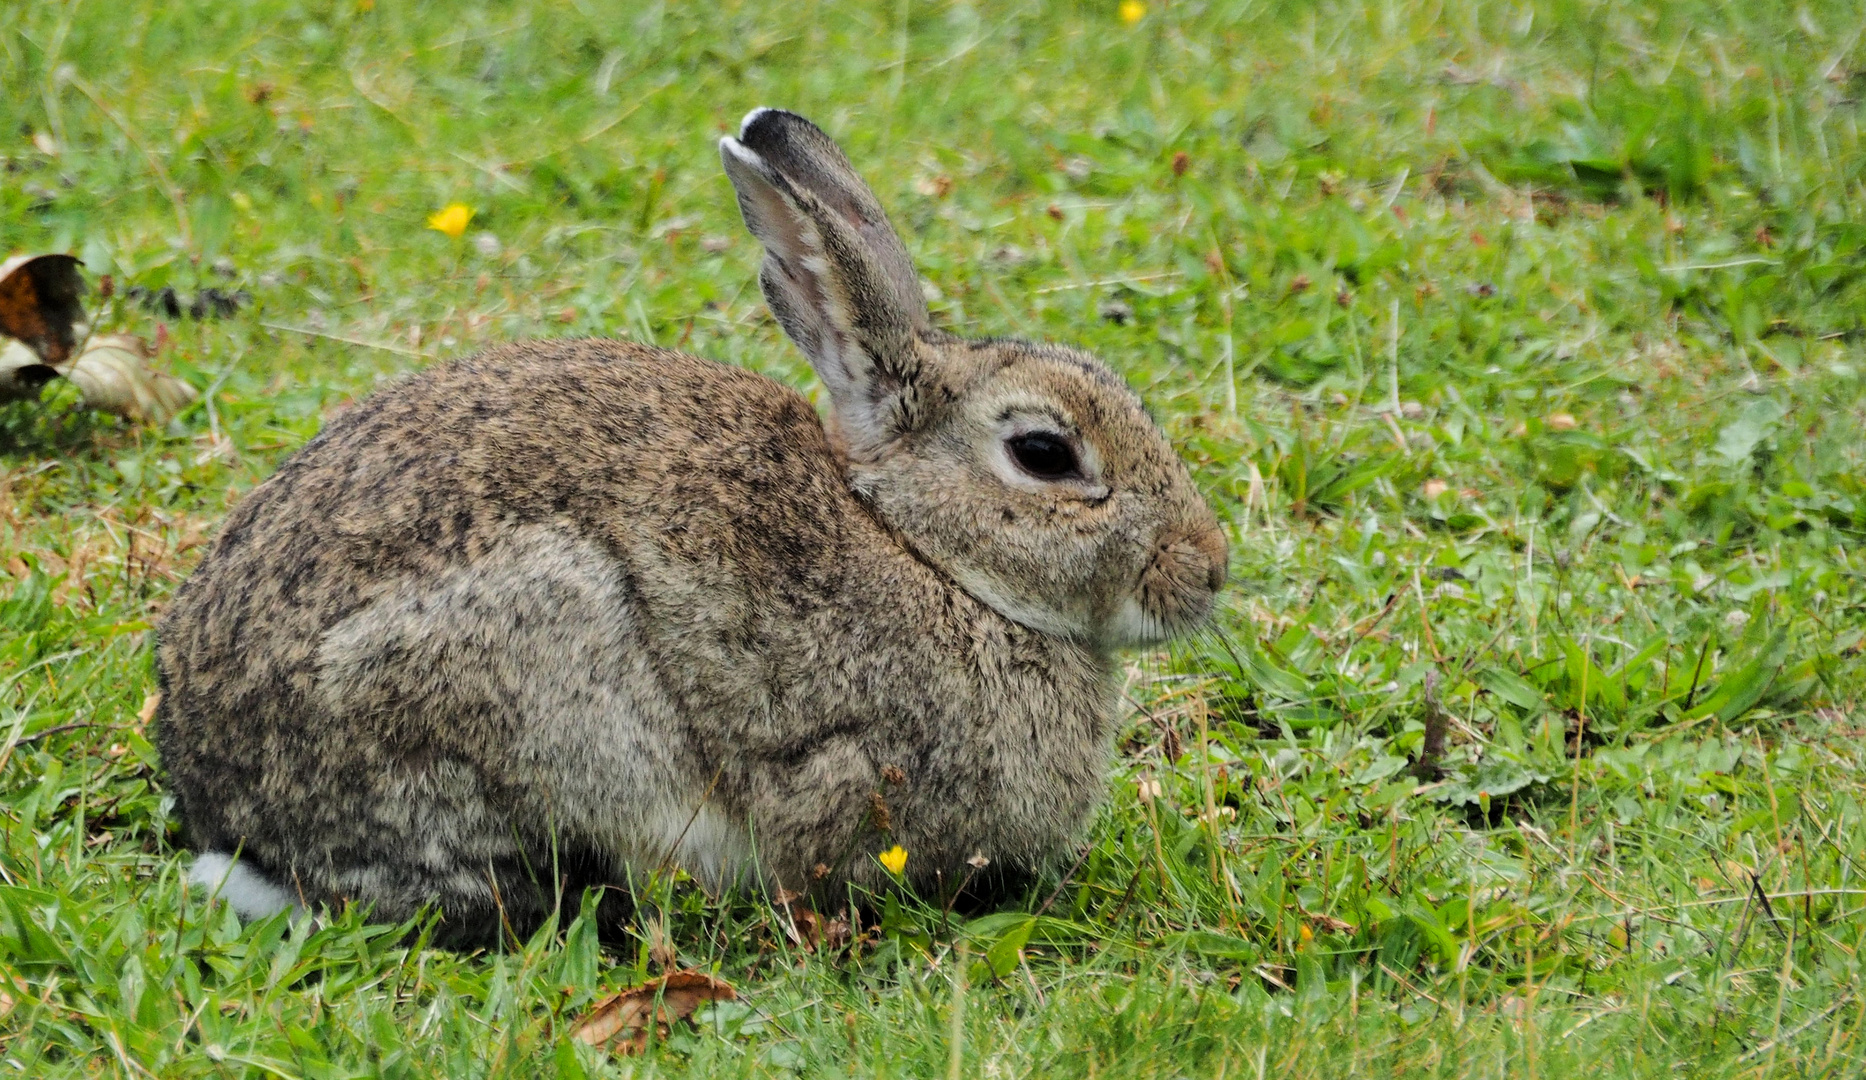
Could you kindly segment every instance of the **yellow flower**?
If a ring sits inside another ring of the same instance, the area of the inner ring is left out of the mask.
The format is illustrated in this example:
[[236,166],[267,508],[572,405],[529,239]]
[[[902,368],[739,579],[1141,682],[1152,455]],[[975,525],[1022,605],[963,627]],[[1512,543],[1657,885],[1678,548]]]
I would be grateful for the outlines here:
[[451,238],[458,239],[463,235],[475,212],[471,208],[462,203],[454,202],[428,217],[428,228],[442,233]]
[[1147,5],[1141,0],[1122,0],[1118,9],[1120,19],[1126,24],[1131,26],[1136,24],[1144,18],[1147,12]]
[[903,873],[908,857],[907,851],[897,844],[877,856],[882,865],[892,874],[897,876]]

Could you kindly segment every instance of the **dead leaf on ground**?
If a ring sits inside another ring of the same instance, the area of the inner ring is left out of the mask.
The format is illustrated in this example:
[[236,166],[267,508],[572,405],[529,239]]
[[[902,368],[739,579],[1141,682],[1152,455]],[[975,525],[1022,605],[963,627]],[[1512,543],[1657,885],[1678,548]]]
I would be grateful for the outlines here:
[[117,414],[137,423],[164,423],[198,396],[194,388],[177,378],[154,371],[149,365],[150,351],[140,338],[126,334],[88,336],[81,298],[85,287],[78,260],[68,255],[17,256],[0,263],[0,401],[37,397],[45,383],[61,375],[77,385],[88,407]]
[[79,388],[88,407],[120,414],[133,422],[164,423],[199,396],[193,387],[181,380],[149,368],[147,347],[141,339],[131,334],[98,335],[90,339],[76,360],[62,373]]
[[824,919],[805,903],[793,903],[787,907],[788,923],[784,928],[787,936],[793,943],[807,952],[815,952],[823,937]]
[[593,1006],[573,1032],[575,1038],[591,1046],[608,1046],[617,1053],[633,1054],[645,1051],[651,1022],[659,1038],[665,1038],[675,1021],[691,1021],[692,1014],[702,1005],[716,1002],[737,1000],[737,991],[724,981],[697,971],[678,971],[610,996]]
[[1307,914],[1307,918],[1316,926],[1328,931],[1338,933],[1352,933],[1356,928],[1355,924],[1343,920],[1326,914]]
[[773,898],[774,905],[785,915],[781,928],[792,944],[798,946],[807,952],[815,952],[822,939],[825,922],[822,916],[813,910],[804,894],[780,888]]

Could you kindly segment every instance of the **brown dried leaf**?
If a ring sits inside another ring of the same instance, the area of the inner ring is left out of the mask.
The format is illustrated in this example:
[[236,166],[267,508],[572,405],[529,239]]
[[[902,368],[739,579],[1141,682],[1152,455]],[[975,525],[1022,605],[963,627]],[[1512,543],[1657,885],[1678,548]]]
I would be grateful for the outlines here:
[[785,928],[786,934],[794,944],[809,952],[815,952],[822,939],[824,922],[822,917],[805,904],[793,904],[788,907],[789,923]]
[[651,1022],[660,1038],[667,1036],[671,1024],[677,1021],[691,1021],[692,1014],[702,1005],[714,1002],[737,1000],[736,990],[723,981],[697,971],[678,971],[610,996],[593,1006],[574,1030],[573,1036],[588,1045],[599,1046],[608,1045],[613,1051],[624,1054],[641,1053],[646,1047]]
[[193,387],[179,379],[153,370],[147,364],[149,352],[141,339],[133,335],[119,334],[93,336],[76,359],[61,372],[79,388],[88,407],[116,413],[134,422],[164,423],[199,396]]
[[81,337],[78,328],[85,318],[80,298],[85,288],[77,259],[67,254],[21,255],[0,262],[0,333],[24,343],[48,366],[64,363]]

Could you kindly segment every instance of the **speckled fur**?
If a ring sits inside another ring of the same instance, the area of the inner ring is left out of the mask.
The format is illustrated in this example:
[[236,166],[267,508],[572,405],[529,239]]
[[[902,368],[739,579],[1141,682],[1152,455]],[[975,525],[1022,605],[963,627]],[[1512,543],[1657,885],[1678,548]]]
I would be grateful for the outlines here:
[[[767,378],[683,354],[607,340],[524,342],[423,371],[345,412],[239,504],[159,628],[160,746],[194,848],[228,855],[306,904],[361,900],[390,920],[438,900],[449,942],[485,940],[503,921],[523,932],[575,891],[673,862],[717,886],[749,872],[789,890],[885,882],[872,852],[896,842],[909,850],[908,876],[925,888],[962,878],[973,854],[1013,872],[1037,870],[1076,841],[1102,792],[1118,693],[1115,649],[1185,629],[1203,617],[1224,575],[1223,534],[1137,398],[1097,360],[1059,346],[954,339],[930,329],[906,256],[870,194],[826,137],[792,114],[760,112],[725,152],[749,224],[767,245],[766,295],[830,388],[836,422],[827,430],[805,398]],[[1056,488],[1004,478],[995,426],[1031,412],[1074,432],[1096,464],[1093,482]]]

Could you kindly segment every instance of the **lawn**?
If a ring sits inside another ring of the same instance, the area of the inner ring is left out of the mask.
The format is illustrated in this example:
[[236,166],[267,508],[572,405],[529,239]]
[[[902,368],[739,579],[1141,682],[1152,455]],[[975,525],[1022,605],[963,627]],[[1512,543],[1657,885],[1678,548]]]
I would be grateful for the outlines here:
[[[503,2],[461,6],[396,0],[25,0],[0,7],[0,250],[81,256],[98,329],[143,334],[202,400],[160,429],[85,410],[68,384],[0,415],[0,1076],[1462,1077],[1841,1076],[1866,1073],[1866,834],[1862,830],[1866,585],[1852,549],[1866,536],[1866,24],[1856,3],[1356,2]],[[1060,338],[1099,351],[1146,396],[1232,535],[1232,577],[1208,632],[1130,663],[1130,707],[1103,809],[1078,860],[1005,909],[961,916],[932,896],[888,896],[846,933],[750,894],[715,897],[674,879],[644,884],[630,942],[603,944],[583,921],[470,957],[426,949],[350,910],[319,926],[240,922],[183,889],[180,840],[147,726],[152,624],[234,503],[343,406],[409,369],[517,337],[605,334],[676,346],[818,390],[769,314],[713,142],[761,103],[803,111],[842,141],[909,239],[942,325],[966,334]],[[673,966],[713,972],[740,991],[633,1057],[572,1038],[591,1004]],[[233,314],[185,310],[209,288],[242,298]],[[472,211],[458,237],[428,225],[451,203]]]

